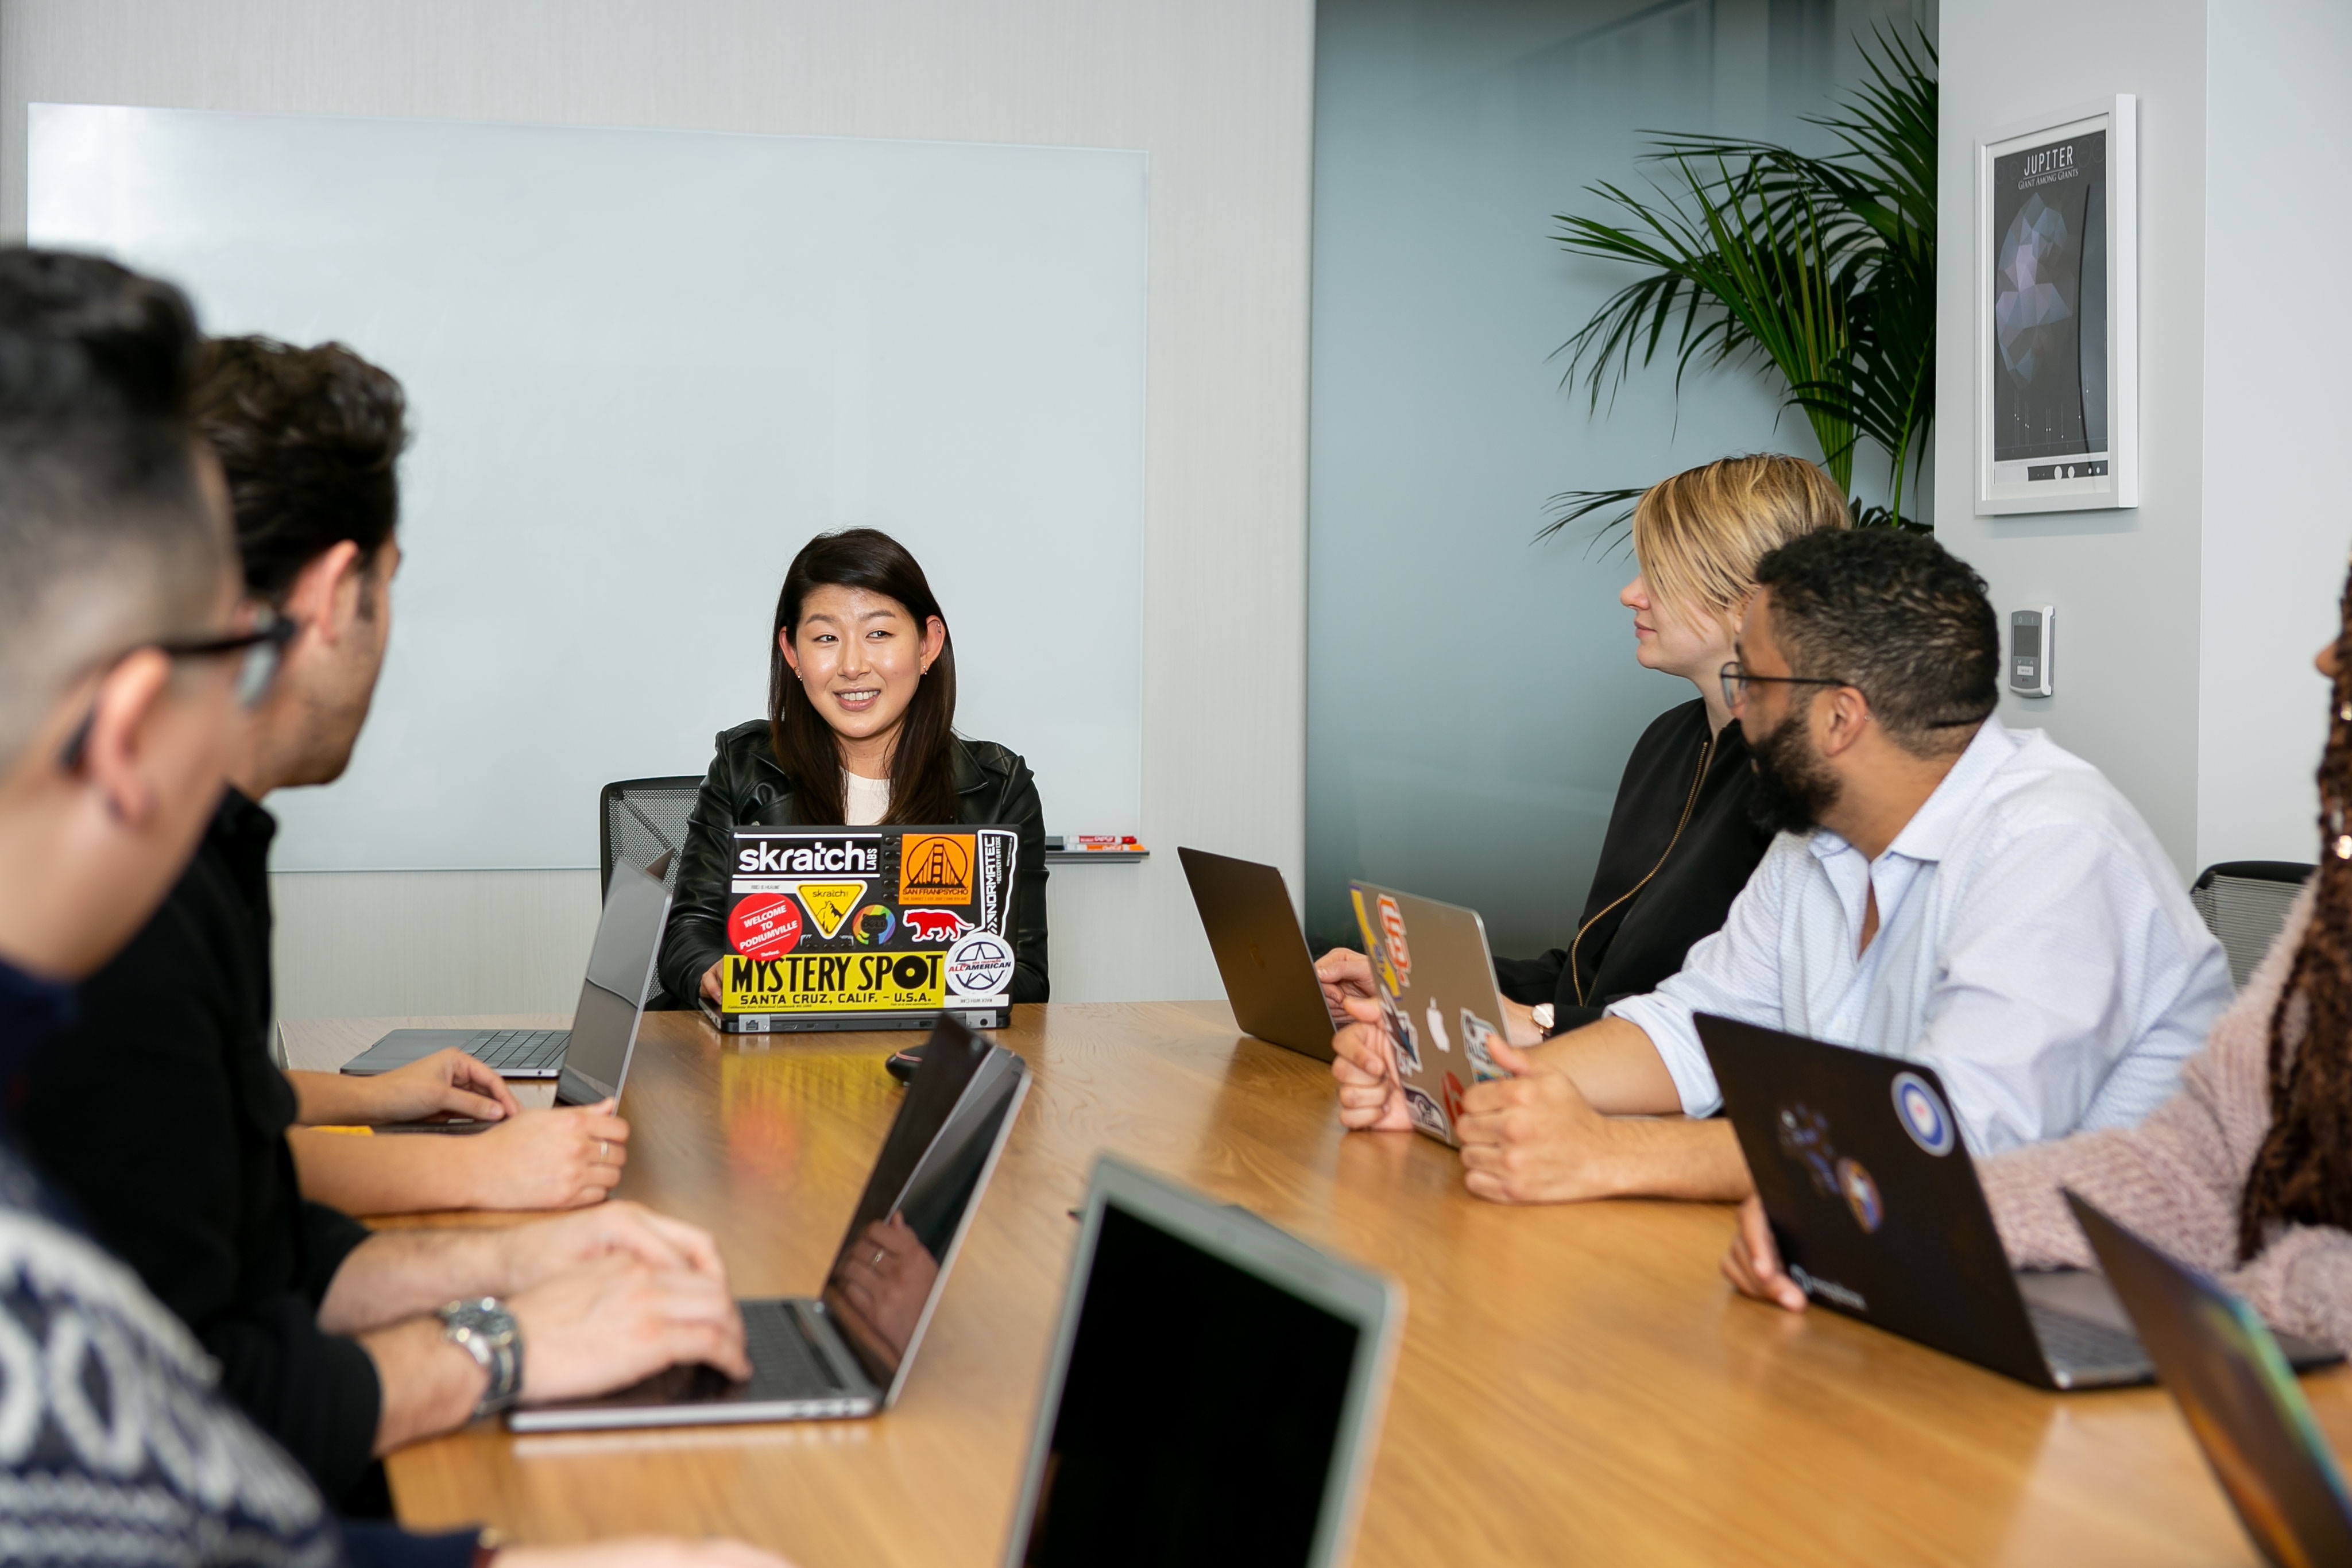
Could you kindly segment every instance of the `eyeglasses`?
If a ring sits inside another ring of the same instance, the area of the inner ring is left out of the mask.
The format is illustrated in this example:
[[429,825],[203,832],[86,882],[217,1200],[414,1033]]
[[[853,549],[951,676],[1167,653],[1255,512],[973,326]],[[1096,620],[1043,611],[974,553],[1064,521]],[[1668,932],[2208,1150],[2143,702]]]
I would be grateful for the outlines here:
[[[141,648],[152,648],[173,661],[239,655],[233,685],[238,705],[250,710],[267,695],[283,661],[284,651],[299,633],[302,623],[263,605],[257,610],[253,625],[247,631],[199,639],[161,640],[142,643],[117,655],[110,663],[119,664]],[[95,717],[95,703],[61,749],[59,765],[69,772],[79,767]]]
[[265,606],[257,611],[254,625],[247,631],[211,638],[182,641],[160,641],[147,644],[174,660],[241,654],[235,678],[236,696],[240,705],[249,708],[258,704],[270,689],[287,648],[299,632],[302,623]]
[[1743,704],[1748,685],[1759,683],[1816,685],[1829,687],[1853,686],[1851,681],[1831,678],[1760,675],[1748,673],[1737,660],[1723,664],[1718,673],[1723,695],[1727,706],[1738,707]]

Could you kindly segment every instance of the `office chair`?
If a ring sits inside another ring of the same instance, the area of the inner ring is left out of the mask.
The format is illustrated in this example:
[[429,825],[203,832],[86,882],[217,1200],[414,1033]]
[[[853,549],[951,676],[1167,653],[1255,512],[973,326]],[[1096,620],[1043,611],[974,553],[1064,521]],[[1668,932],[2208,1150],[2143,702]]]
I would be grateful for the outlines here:
[[2217,862],[2202,871],[2192,886],[2191,898],[2202,919],[2222,945],[2234,984],[2242,988],[2283,926],[2293,902],[2316,867],[2309,863],[2261,861]]
[[[609,783],[600,791],[600,894],[608,893],[613,867],[621,859],[643,870],[663,855],[681,848],[687,821],[702,780],[699,775],[631,779]],[[665,875],[666,884],[675,890],[677,862],[674,857]]]

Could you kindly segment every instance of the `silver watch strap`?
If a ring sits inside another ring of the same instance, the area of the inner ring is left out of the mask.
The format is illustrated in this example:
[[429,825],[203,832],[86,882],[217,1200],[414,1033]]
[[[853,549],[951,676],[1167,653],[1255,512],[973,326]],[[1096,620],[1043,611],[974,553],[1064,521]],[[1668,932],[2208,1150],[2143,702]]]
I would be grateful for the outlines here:
[[446,1339],[464,1349],[487,1373],[485,1390],[473,1413],[474,1418],[500,1412],[513,1406],[520,1389],[521,1351],[519,1331],[511,1314],[496,1297],[451,1301],[437,1312]]

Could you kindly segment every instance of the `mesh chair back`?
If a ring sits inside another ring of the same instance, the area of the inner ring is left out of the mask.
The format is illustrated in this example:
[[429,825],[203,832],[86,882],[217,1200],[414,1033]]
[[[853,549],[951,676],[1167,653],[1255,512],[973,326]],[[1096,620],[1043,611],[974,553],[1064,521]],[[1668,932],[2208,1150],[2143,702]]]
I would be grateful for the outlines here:
[[[608,892],[614,865],[622,860],[642,870],[682,845],[687,821],[702,781],[699,775],[622,780],[605,785],[600,793],[600,868],[602,891]],[[665,883],[674,891],[678,864],[674,854],[665,875]]]
[[2284,925],[2293,902],[2316,867],[2308,863],[2272,862],[2218,862],[2200,873],[2191,890],[2192,901],[2207,925],[2222,945],[2234,984],[2242,988]]

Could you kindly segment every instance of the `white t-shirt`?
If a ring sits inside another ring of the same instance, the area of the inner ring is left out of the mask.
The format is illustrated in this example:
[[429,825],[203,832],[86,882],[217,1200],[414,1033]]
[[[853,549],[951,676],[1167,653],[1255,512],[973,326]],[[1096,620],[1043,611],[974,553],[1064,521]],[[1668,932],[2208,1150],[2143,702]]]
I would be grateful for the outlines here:
[[870,825],[881,822],[888,812],[891,794],[890,780],[867,779],[844,770],[845,825]]

